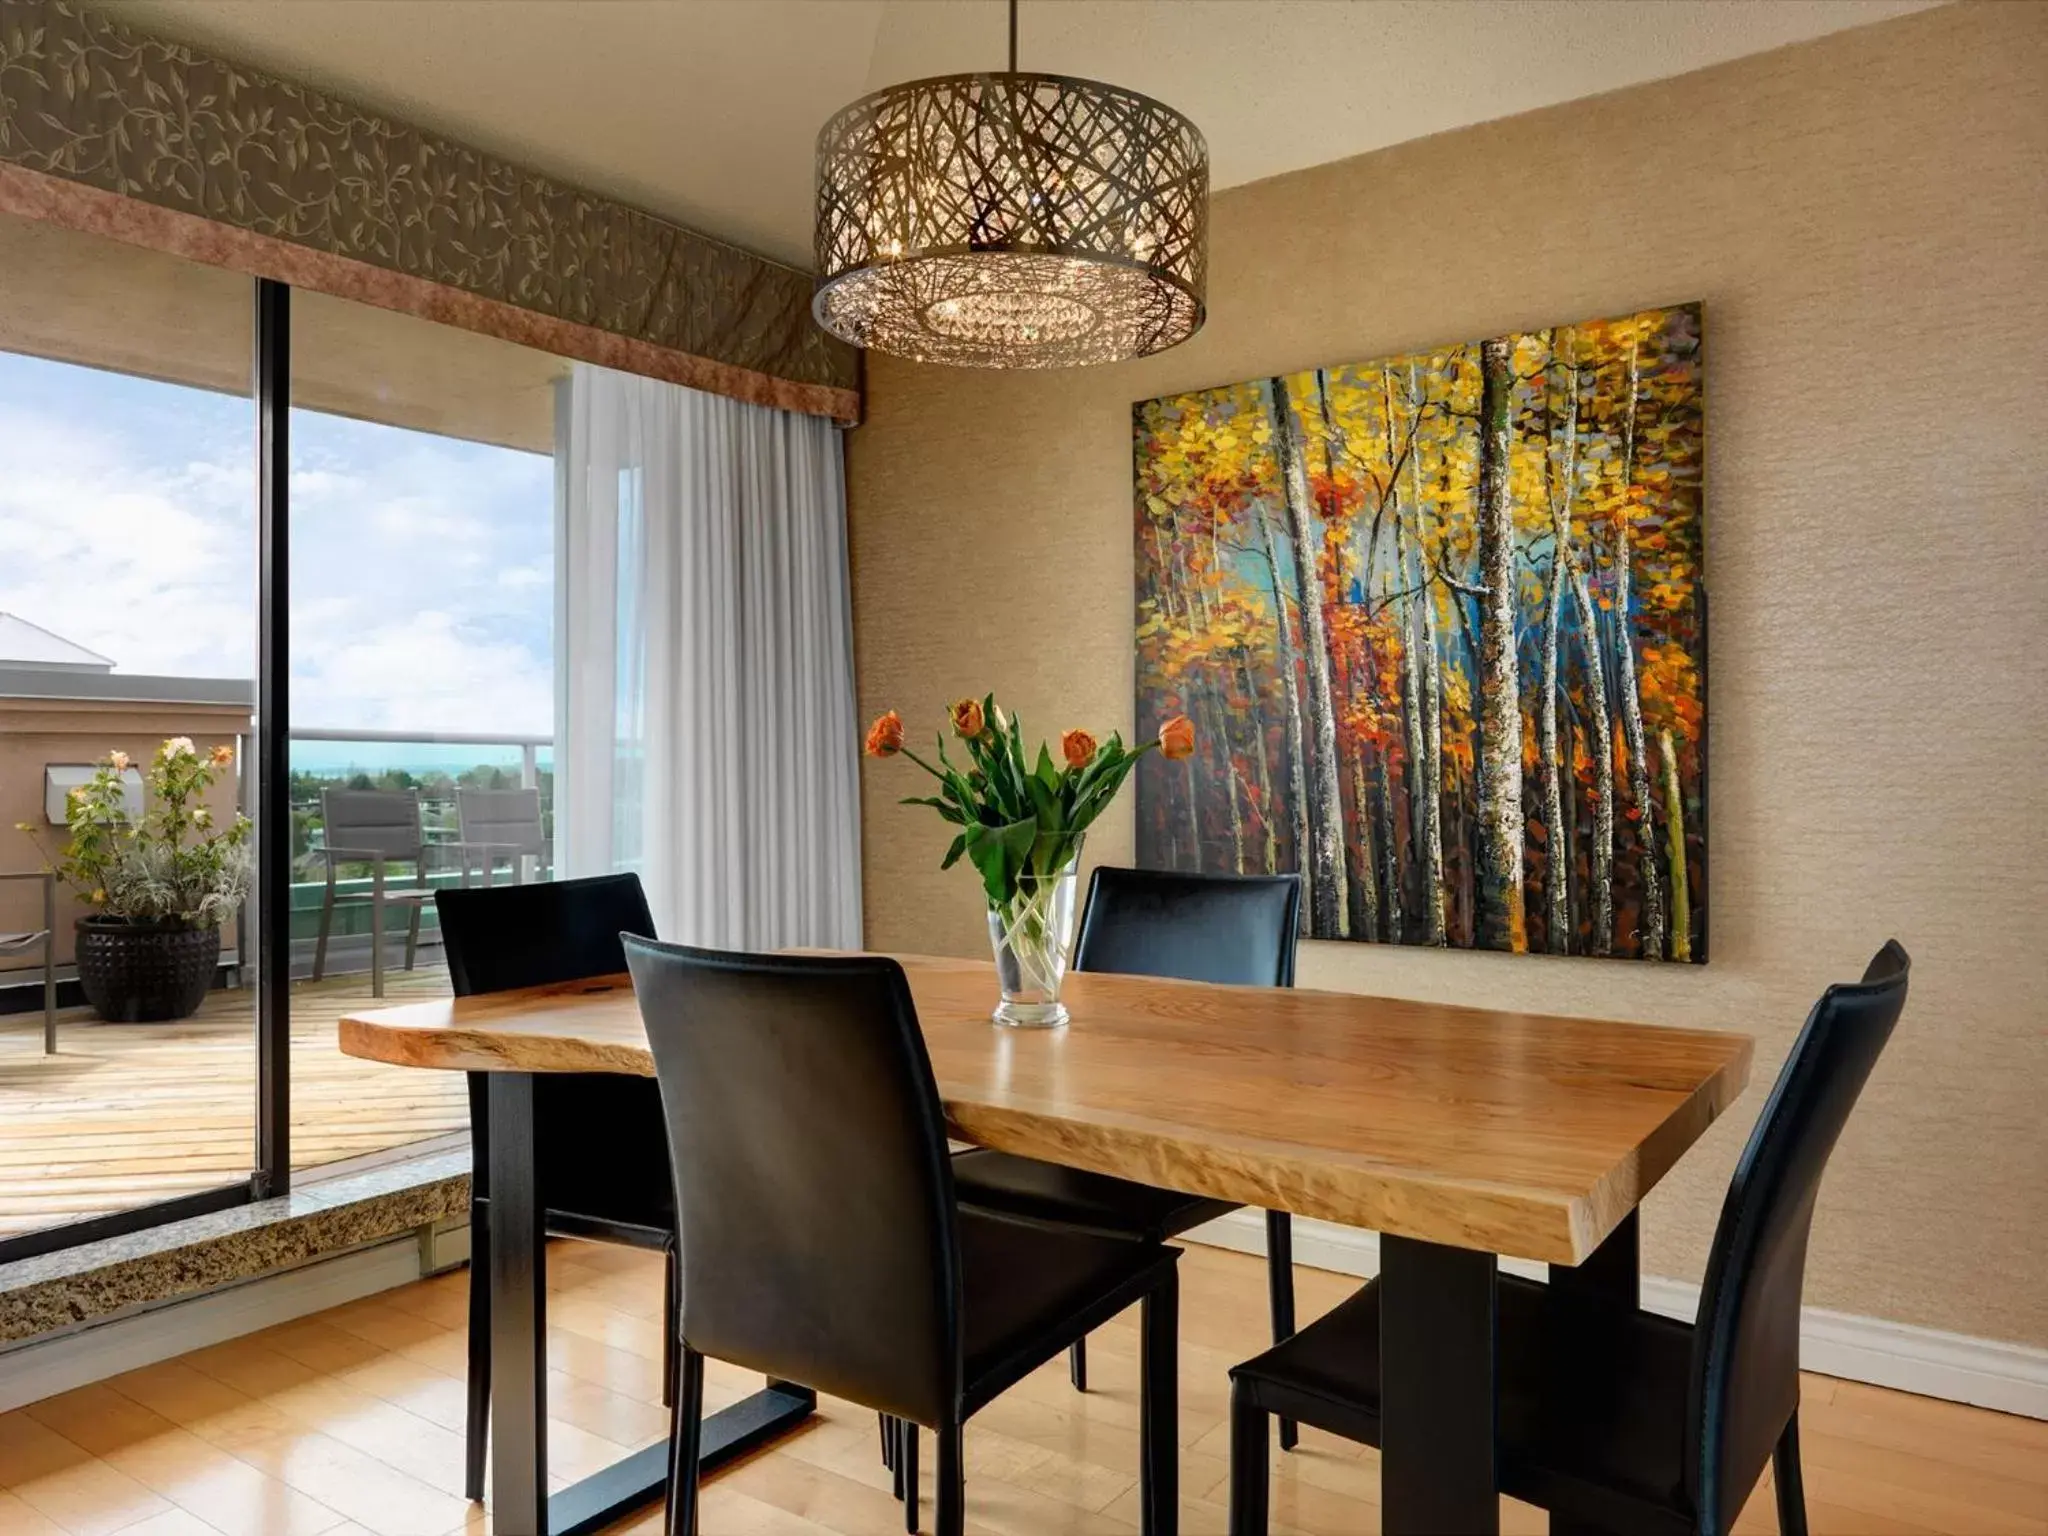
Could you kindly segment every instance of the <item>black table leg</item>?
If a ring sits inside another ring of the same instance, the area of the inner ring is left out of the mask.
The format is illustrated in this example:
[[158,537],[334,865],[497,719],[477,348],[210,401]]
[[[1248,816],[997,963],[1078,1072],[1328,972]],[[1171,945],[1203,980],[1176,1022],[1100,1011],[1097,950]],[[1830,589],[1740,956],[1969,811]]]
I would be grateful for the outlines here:
[[[1633,1211],[1584,1262],[1576,1266],[1550,1265],[1547,1279],[1548,1324],[1545,1345],[1552,1411],[1567,1417],[1579,1416],[1574,1397],[1586,1375],[1582,1363],[1606,1350],[1612,1334],[1639,1306],[1640,1276],[1640,1228],[1637,1214]],[[1605,1536],[1597,1526],[1552,1514],[1549,1524],[1553,1536]]]
[[535,1174],[535,1083],[531,1073],[491,1072],[488,1076],[489,1169],[491,1202],[489,1283],[491,1287],[491,1502],[494,1527],[501,1536],[544,1536],[547,1499],[546,1467],[544,1221]]
[[1549,1265],[1548,1280],[1552,1295],[1568,1302],[1575,1310],[1582,1306],[1590,1313],[1626,1316],[1639,1306],[1640,1268],[1640,1226],[1637,1212],[1632,1211],[1585,1261],[1575,1266]]
[[[536,1183],[533,1075],[492,1071],[489,1075],[491,1218],[489,1282],[492,1297],[491,1514],[497,1536],[583,1536],[664,1495],[668,1478],[666,1443],[650,1446],[550,1497],[547,1491],[544,1212]],[[702,1427],[699,1469],[709,1471],[794,1428],[815,1412],[815,1392],[796,1384],[770,1380],[765,1388],[707,1418]]]
[[1492,1536],[1499,1531],[1496,1454],[1496,1256],[1491,1254],[1383,1234],[1380,1240],[1382,1411],[1382,1524],[1387,1536],[1456,1532],[1464,1536]]

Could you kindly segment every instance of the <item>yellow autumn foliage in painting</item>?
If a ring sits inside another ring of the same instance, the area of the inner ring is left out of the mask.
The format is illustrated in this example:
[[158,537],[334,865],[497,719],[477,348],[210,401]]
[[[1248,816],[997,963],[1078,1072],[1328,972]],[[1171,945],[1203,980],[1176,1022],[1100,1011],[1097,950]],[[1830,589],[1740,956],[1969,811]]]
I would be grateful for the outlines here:
[[1140,772],[1140,853],[1152,865],[1227,871],[1299,869],[1317,936],[1655,958],[1703,958],[1705,929],[1704,618],[1702,595],[1700,309],[1692,304],[1147,401],[1135,408],[1139,724],[1185,713],[1199,725],[1201,745],[1189,765],[1149,764]]

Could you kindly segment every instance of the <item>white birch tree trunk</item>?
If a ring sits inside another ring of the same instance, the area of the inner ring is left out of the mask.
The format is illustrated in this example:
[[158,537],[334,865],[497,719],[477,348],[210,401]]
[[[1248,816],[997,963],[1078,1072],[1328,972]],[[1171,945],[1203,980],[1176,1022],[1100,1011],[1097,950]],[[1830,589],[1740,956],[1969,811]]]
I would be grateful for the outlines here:
[[1446,901],[1442,815],[1442,725],[1441,672],[1434,585],[1430,578],[1423,525],[1419,438],[1423,401],[1415,365],[1409,365],[1410,445],[1408,460],[1411,514],[1417,559],[1417,615],[1419,619],[1423,724],[1422,763],[1416,776],[1421,808],[1421,852],[1425,936],[1429,944],[1441,947],[1447,943]]
[[1590,877],[1589,952],[1597,956],[1611,955],[1613,934],[1614,777],[1612,724],[1597,614],[1583,566],[1573,548],[1572,519],[1578,484],[1579,377],[1576,361],[1568,363],[1569,383],[1561,485],[1552,492],[1551,505],[1556,554],[1570,587],[1581,628],[1581,647],[1586,673],[1587,710],[1595,741],[1595,808]]
[[1509,476],[1512,435],[1511,343],[1505,337],[1479,343],[1481,375],[1480,440],[1477,521],[1480,620],[1477,653],[1479,691],[1477,789],[1479,845],[1477,946],[1521,952],[1526,946],[1523,883],[1524,820],[1514,558],[1515,546]]
[[1564,839],[1564,797],[1558,736],[1559,644],[1565,577],[1563,547],[1554,540],[1546,603],[1543,643],[1542,693],[1539,716],[1539,746],[1543,769],[1544,821],[1546,833],[1545,888],[1546,950],[1556,954],[1569,954],[1571,934],[1568,875],[1571,852]]
[[1283,679],[1286,705],[1282,724],[1288,753],[1289,811],[1293,825],[1295,858],[1302,884],[1304,904],[1309,902],[1314,885],[1309,854],[1309,812],[1300,684],[1276,532],[1265,504],[1259,501],[1256,512],[1268,567],[1275,614],[1277,663]]
[[1637,813],[1639,873],[1643,894],[1642,923],[1639,948],[1642,959],[1663,960],[1666,946],[1666,917],[1649,774],[1637,662],[1632,586],[1633,498],[1636,423],[1640,373],[1639,340],[1631,339],[1628,357],[1622,460],[1623,509],[1617,524],[1614,564],[1617,683],[1627,755],[1631,802]]
[[1302,658],[1307,677],[1309,836],[1307,866],[1314,870],[1310,933],[1318,938],[1348,937],[1349,922],[1334,713],[1330,683],[1330,659],[1317,555],[1318,536],[1315,528],[1301,419],[1289,396],[1283,377],[1271,379],[1275,450],[1280,462],[1294,548],[1302,631]]

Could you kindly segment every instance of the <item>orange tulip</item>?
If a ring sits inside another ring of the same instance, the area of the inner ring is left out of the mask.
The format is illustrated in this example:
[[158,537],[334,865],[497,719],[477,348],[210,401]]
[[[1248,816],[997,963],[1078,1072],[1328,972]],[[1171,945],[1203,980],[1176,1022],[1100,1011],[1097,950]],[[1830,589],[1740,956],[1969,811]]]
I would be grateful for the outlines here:
[[962,698],[950,706],[950,716],[956,734],[963,739],[972,741],[981,737],[987,727],[981,701],[971,698]]
[[1085,768],[1094,758],[1098,749],[1098,743],[1090,733],[1081,729],[1071,729],[1062,734],[1060,745],[1062,753],[1069,768],[1077,770]]
[[898,713],[891,710],[876,719],[866,737],[865,750],[867,755],[878,758],[896,755],[902,750],[905,739],[904,725]]
[[1163,757],[1172,761],[1184,760],[1192,756],[1195,745],[1195,733],[1193,725],[1185,715],[1177,715],[1164,722],[1158,730],[1158,746]]

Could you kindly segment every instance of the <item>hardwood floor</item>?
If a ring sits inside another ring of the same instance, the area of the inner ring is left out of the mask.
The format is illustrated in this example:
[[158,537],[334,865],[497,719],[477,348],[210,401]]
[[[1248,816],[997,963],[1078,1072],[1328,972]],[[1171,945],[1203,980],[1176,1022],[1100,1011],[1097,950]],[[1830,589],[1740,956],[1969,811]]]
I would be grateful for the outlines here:
[[[61,1013],[57,1055],[42,1055],[40,1013],[0,1018],[0,1238],[246,1178],[253,1160],[256,1062],[251,991],[214,991],[195,1018],[163,1024],[109,1025],[82,1009]],[[295,984],[292,996],[292,1159],[295,1170],[313,1167],[467,1128],[466,1089],[461,1075],[406,1070],[343,1056],[336,1045],[336,1019],[370,995],[367,975]],[[445,971],[394,972],[386,990],[392,1001],[446,994]]]
[[[489,1531],[489,1517],[460,1498],[464,1274],[419,1283],[0,1415],[0,1530],[14,1536],[438,1536]],[[1814,1533],[2035,1533],[2048,1532],[2048,1425],[1808,1375],[1802,1429]],[[969,1528],[986,1536],[1116,1536],[1137,1530],[1136,1315],[1101,1330],[1091,1346],[1092,1392],[1073,1394],[1059,1362],[1037,1372],[969,1424]],[[578,1476],[665,1433],[659,1401],[660,1261],[625,1249],[556,1243],[550,1256],[551,1448],[557,1473]],[[877,1456],[872,1415],[827,1399],[816,1424],[709,1482],[703,1506],[706,1536],[892,1536],[903,1528]],[[1240,1255],[1192,1247],[1183,1265],[1182,1465],[1186,1536],[1222,1536],[1227,1486],[1226,1368],[1261,1345],[1264,1323],[1264,1266]],[[1275,1456],[1274,1531],[1361,1536],[1379,1529],[1376,1455],[1307,1430],[1298,1453]],[[1303,1312],[1312,1315],[1341,1298],[1355,1281],[1300,1269]],[[714,1364],[706,1392],[713,1408],[752,1388],[752,1379]],[[1547,1529],[1540,1512],[1504,1500],[1503,1530],[1524,1534]],[[1768,1487],[1751,1499],[1738,1531],[1776,1529]],[[645,1536],[661,1526],[657,1507],[615,1528]],[[931,1518],[928,1445],[924,1528]]]

